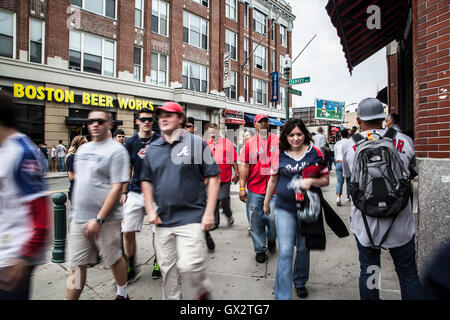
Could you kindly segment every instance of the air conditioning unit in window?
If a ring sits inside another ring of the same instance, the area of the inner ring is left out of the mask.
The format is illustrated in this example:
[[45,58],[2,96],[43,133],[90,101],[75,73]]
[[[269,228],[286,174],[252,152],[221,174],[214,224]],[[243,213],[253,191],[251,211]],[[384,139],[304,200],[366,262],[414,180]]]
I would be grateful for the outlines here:
[[69,69],[72,70],[81,71],[81,68],[80,67],[70,66],[69,65]]

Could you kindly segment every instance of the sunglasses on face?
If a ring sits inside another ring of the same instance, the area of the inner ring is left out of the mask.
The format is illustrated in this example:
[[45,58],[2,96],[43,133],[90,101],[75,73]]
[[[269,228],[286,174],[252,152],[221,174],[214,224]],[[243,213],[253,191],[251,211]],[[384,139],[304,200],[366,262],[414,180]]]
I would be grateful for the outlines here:
[[119,135],[115,136],[119,139],[124,139],[125,137],[126,136]]
[[100,119],[89,119],[87,120],[87,124],[90,125],[94,124],[94,122],[96,122],[100,125],[102,125],[107,122],[110,122],[110,120],[105,120],[107,119],[98,118]]
[[185,127],[186,128],[190,128],[194,126],[191,124],[185,124],[184,128]]
[[152,122],[154,118],[152,117],[140,117],[142,118],[138,118],[141,122],[145,123],[147,121]]

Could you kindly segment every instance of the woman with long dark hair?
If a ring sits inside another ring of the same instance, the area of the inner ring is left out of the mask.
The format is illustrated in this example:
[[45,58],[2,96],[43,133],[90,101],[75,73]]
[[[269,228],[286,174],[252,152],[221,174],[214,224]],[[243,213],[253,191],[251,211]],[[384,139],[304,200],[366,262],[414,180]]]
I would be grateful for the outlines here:
[[68,197],[71,202],[71,198],[73,186],[75,178],[74,167],[74,161],[75,155],[79,147],[83,144],[88,142],[85,136],[84,136],[79,135],[74,137],[71,143],[71,145],[66,156],[66,166],[68,174],[69,181],[70,183],[68,193]]
[[[311,135],[301,119],[294,118],[287,121],[282,129],[279,146],[280,151],[279,155],[278,168],[272,168],[264,203],[264,212],[271,215],[269,203],[276,188],[277,196],[275,207],[276,214],[275,221],[279,247],[279,254],[275,284],[275,299],[291,299],[292,293],[292,282],[294,282],[297,294],[301,298],[305,298],[309,295],[305,285],[309,278],[309,263],[310,255],[305,242],[305,238],[300,232],[301,220],[298,211],[305,200],[305,191],[329,185],[329,172],[325,160],[319,148],[313,146]],[[294,269],[292,267],[294,244],[296,248],[296,253]],[[315,204],[320,207],[320,202]]]

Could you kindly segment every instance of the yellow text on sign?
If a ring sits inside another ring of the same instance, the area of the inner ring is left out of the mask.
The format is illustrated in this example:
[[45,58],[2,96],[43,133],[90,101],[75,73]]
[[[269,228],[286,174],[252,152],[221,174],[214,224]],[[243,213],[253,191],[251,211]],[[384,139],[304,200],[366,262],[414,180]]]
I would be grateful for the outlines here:
[[99,94],[92,93],[88,93],[84,92],[82,98],[82,104],[84,105],[88,105],[104,107],[113,107],[113,97],[111,96]]
[[40,87],[42,86],[36,87],[31,85],[25,86],[18,84],[14,83],[14,97],[21,98],[25,97],[31,100],[35,99],[42,100],[61,102],[70,103],[74,103],[74,92],[70,90],[65,90],[48,87]]

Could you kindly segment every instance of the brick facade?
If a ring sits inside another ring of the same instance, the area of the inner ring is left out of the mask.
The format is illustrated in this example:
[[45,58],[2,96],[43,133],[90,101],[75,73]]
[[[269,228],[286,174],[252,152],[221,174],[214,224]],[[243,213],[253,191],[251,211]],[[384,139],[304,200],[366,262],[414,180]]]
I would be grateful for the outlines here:
[[387,56],[388,76],[388,101],[389,113],[399,113],[398,89],[398,61],[399,57],[398,53],[394,53]]
[[450,4],[448,0],[414,0],[412,4],[413,20],[413,42],[414,98],[415,128],[415,148],[417,157],[442,158],[450,158],[450,67],[450,56],[449,52],[450,44],[449,34],[450,28]]

